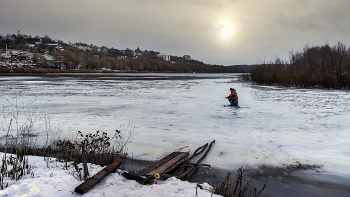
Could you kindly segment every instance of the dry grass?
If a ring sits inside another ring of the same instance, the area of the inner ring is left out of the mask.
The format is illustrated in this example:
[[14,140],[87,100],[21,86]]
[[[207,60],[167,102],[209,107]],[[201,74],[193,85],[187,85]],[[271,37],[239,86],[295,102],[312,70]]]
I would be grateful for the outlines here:
[[[266,186],[266,181],[263,187],[259,190],[252,185],[252,178],[248,178],[244,176],[244,169],[243,171],[241,167],[237,170],[237,174],[236,179],[231,178],[231,173],[228,173],[224,180],[218,185],[215,187],[214,192],[216,194],[221,195],[225,197],[257,197],[261,195],[264,190]],[[269,194],[265,194],[266,197]]]
[[315,164],[312,165],[308,164],[304,164],[296,160],[294,164],[282,164],[282,166],[280,167],[271,166],[263,165],[258,168],[258,171],[261,173],[267,172],[269,173],[274,172],[272,173],[279,174],[290,175],[292,172],[304,170],[315,170],[318,174],[320,171],[320,169],[324,166]]

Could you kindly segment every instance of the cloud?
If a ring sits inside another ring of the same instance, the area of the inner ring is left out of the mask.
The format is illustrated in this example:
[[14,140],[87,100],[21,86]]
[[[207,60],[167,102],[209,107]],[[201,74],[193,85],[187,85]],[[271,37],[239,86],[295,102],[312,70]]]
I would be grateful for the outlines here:
[[[65,41],[89,43],[122,49],[140,47],[145,50],[154,50],[175,55],[189,54],[194,58],[209,63],[230,65],[228,64],[253,63],[260,58],[272,59],[277,56],[288,59],[288,52],[292,50],[301,50],[306,44],[313,45],[320,45],[326,42],[335,43],[339,41],[349,44],[350,25],[348,8],[350,7],[350,1],[344,0],[264,0],[260,1],[252,0],[132,0],[125,1],[119,0],[63,0],[59,1],[43,0],[22,1],[18,0],[0,0],[0,14],[1,34],[14,33],[18,30],[25,34],[41,36],[45,35]],[[235,29],[233,38],[227,41],[219,40],[220,24],[224,20],[231,21]]]

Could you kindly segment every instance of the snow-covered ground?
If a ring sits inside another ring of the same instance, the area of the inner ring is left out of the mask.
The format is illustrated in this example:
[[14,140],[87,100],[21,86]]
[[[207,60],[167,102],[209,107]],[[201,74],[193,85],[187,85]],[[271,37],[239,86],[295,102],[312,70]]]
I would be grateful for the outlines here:
[[[32,167],[31,173],[18,181],[13,181],[5,179],[4,183],[9,183],[9,186],[4,190],[0,190],[0,196],[26,196],[30,197],[33,196],[37,197],[52,196],[58,197],[81,196],[80,194],[74,192],[75,188],[83,182],[78,179],[75,172],[74,167],[67,169],[64,168],[62,163],[56,162],[55,158],[49,158],[45,162],[43,157],[29,156],[29,162]],[[85,194],[83,195],[88,197],[107,196],[152,197],[165,197],[163,196],[185,197],[196,196],[196,191],[198,196],[203,197],[209,197],[212,195],[210,191],[212,187],[205,183],[201,185],[202,189],[199,188],[196,183],[185,182],[175,178],[171,178],[165,181],[159,181],[152,185],[142,185],[134,181],[125,179],[125,178],[117,173],[111,173],[99,183]],[[89,164],[88,166],[90,174],[95,174],[104,168],[97,165]],[[219,196],[214,194],[213,194],[213,196]]]
[[[138,132],[132,143],[128,145],[129,152],[134,158],[150,160],[156,160],[176,150],[193,151],[198,147],[215,139],[216,143],[204,162],[218,168],[230,170],[235,170],[242,166],[246,168],[258,168],[263,165],[280,167],[297,164],[322,165],[322,169],[298,172],[294,174],[312,181],[323,181],[343,185],[350,188],[350,121],[350,90],[289,89],[254,85],[232,81],[238,75],[230,74],[107,74],[95,75],[81,74],[83,75],[10,76],[0,77],[1,97],[0,104],[9,107],[9,105],[4,99],[14,100],[17,93],[18,103],[27,104],[31,99],[36,101],[27,109],[41,111],[54,116],[51,124],[60,123],[65,135],[79,130],[86,133],[102,129],[111,134],[117,129],[123,128],[130,122]],[[240,109],[223,106],[229,102],[225,98],[229,93],[229,87],[233,87],[238,91]]]

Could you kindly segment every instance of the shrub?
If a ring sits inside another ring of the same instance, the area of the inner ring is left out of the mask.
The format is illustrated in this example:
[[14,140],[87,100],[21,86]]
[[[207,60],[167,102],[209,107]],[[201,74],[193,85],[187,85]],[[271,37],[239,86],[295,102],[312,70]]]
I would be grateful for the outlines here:
[[331,47],[327,44],[323,46],[305,47],[302,52],[291,52],[289,62],[285,62],[277,58],[274,62],[258,64],[252,69],[250,76],[252,81],[258,84],[269,85],[279,85],[287,87],[291,87],[312,88],[316,87],[323,88],[350,89],[350,48],[347,49],[345,45],[339,42],[336,46]]
[[131,142],[135,134],[137,133],[132,125],[130,124],[126,127],[122,127],[120,131],[116,130],[113,136],[109,137],[106,132],[96,131],[96,133],[91,133],[84,135],[79,130],[75,140],[60,140],[55,144],[56,148],[60,155],[59,154],[58,160],[64,164],[63,166],[66,170],[72,164],[75,168],[78,173],[82,170],[77,166],[80,162],[84,164],[84,170],[85,178],[88,176],[87,163],[93,163],[102,166],[108,165],[116,160],[121,159],[125,159],[127,155],[127,151],[126,147],[127,143]]
[[[17,101],[17,92],[15,98],[13,102],[6,99],[5,100],[11,107],[3,107],[3,119],[1,123],[1,128],[4,134],[2,140],[4,140],[4,154],[2,157],[1,174],[0,185],[3,190],[4,186],[4,178],[7,177],[17,181],[23,176],[30,173],[30,167],[28,163],[28,159],[26,156],[29,152],[33,152],[35,145],[35,140],[32,138],[35,136],[34,132],[34,125],[36,122],[38,117],[35,111],[25,113],[24,111],[26,107],[35,101],[31,101],[25,105],[20,106]],[[12,153],[13,154],[8,154],[8,151]]]

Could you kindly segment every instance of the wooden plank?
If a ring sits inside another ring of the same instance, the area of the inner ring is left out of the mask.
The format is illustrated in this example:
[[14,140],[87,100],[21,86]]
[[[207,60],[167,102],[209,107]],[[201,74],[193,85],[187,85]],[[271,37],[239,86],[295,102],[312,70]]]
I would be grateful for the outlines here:
[[146,174],[147,175],[153,176],[158,173],[163,173],[163,172],[179,162],[180,161],[182,160],[190,154],[187,152],[182,152],[173,158],[164,163],[155,169],[151,171]]
[[135,174],[130,174],[126,172],[123,172],[121,175],[127,179],[130,180],[134,180],[141,184],[146,185],[148,184],[152,184],[154,179],[152,178],[150,179],[142,177],[144,176],[133,175]]
[[84,194],[98,183],[111,172],[115,172],[122,162],[120,161],[114,161],[114,162],[106,167],[96,174],[90,178],[88,179],[77,187],[75,188],[75,192],[79,193],[80,194]]
[[151,171],[152,171],[169,160],[175,157],[182,152],[174,152],[169,155],[156,162],[155,162],[139,171],[139,172],[135,174],[140,176],[145,175]]

